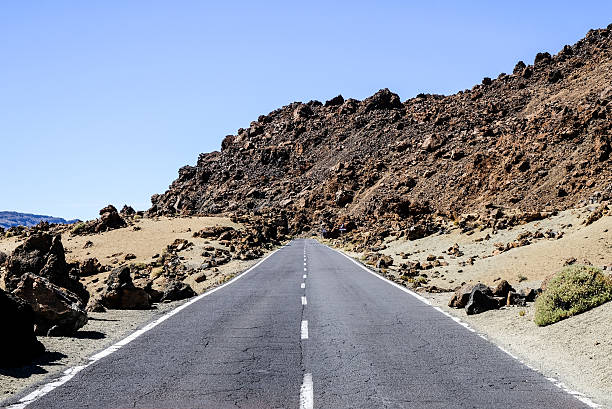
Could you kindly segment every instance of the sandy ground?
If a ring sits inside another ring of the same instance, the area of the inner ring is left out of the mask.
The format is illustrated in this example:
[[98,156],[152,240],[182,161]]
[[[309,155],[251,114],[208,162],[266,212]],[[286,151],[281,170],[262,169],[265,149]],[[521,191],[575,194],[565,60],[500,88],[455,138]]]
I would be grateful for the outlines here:
[[[111,268],[128,263],[151,263],[156,255],[162,254],[167,245],[171,244],[177,239],[186,239],[194,245],[180,252],[182,263],[188,267],[196,269],[202,264],[203,259],[201,255],[205,247],[212,246],[218,248],[225,248],[216,241],[193,237],[193,233],[209,226],[230,226],[236,229],[241,229],[242,225],[231,222],[230,218],[218,217],[199,217],[195,217],[140,219],[133,220],[131,226],[102,233],[80,236],[72,236],[68,231],[61,235],[68,262],[83,261],[89,258],[97,258],[100,263]],[[198,294],[223,282],[252,265],[252,261],[233,260],[228,263],[206,272],[207,279],[197,284],[193,276],[185,280]],[[108,272],[82,278],[83,282],[93,295],[102,287]],[[9,254],[23,241],[15,237],[0,239],[0,251]],[[124,260],[127,254],[132,254],[136,257],[128,261]],[[4,288],[4,283],[0,279],[0,288]],[[84,246],[88,242],[92,242],[90,246]]]
[[[152,261],[154,255],[161,254],[166,246],[173,243],[175,239],[186,239],[201,246],[207,243],[206,239],[193,238],[193,233],[209,226],[230,226],[241,230],[241,225],[231,222],[230,218],[218,217],[194,217],[170,218],[162,217],[150,219],[136,219],[132,221],[133,225],[128,227],[97,234],[78,236],[73,236],[67,231],[62,234],[62,241],[66,254],[67,262],[80,261],[90,258],[97,258],[101,264],[110,266],[124,262],[125,255],[129,253],[133,254],[137,257],[129,262],[134,263],[148,263]],[[0,238],[0,251],[9,254],[23,241],[16,237]],[[84,248],[87,242],[92,242],[91,247]]]
[[[430,236],[419,240],[411,241],[402,240],[386,242],[387,248],[380,252],[393,257],[395,265],[408,261],[418,261],[425,263],[428,255],[443,256],[441,260],[450,265],[421,271],[427,275],[431,285],[452,289],[464,283],[474,283],[481,282],[492,286],[500,277],[515,285],[519,280],[519,276],[525,277],[520,281],[525,281],[534,286],[538,286],[542,280],[560,270],[566,260],[573,257],[580,264],[590,263],[599,267],[612,265],[612,216],[605,216],[587,227],[581,222],[596,206],[560,212],[557,216],[515,227],[511,229],[494,232],[489,228],[471,235],[461,234],[458,228],[447,234]],[[550,230],[564,233],[561,239],[536,239],[529,245],[512,249],[494,256],[495,248],[494,243],[500,242],[505,244],[516,240],[517,236],[526,231],[535,232],[539,230],[544,232]],[[456,243],[465,255],[457,257],[443,253]],[[404,261],[400,256],[401,252],[409,254]],[[468,263],[471,257],[474,265]]]
[[[62,239],[66,252],[66,261],[79,260],[95,257],[104,265],[117,264],[123,262],[125,255],[129,253],[133,254],[137,257],[129,262],[135,263],[148,263],[152,261],[155,254],[161,254],[166,246],[173,243],[175,239],[186,239],[196,244],[203,245],[207,240],[192,237],[194,233],[205,227],[218,225],[223,226],[230,226],[240,230],[241,225],[231,222],[228,218],[216,217],[195,217],[173,218],[160,217],[153,219],[142,219],[134,220],[134,226],[113,230],[99,234],[82,236],[72,236],[68,233],[62,234]],[[84,248],[87,241],[94,243],[90,248]]]

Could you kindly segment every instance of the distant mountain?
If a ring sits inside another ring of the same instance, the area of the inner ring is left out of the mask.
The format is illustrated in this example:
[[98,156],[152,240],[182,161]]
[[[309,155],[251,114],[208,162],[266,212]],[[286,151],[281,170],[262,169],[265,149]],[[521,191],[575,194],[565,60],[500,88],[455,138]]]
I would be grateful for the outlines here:
[[71,224],[76,222],[79,220],[68,220],[61,218],[48,216],[14,212],[10,211],[0,211],[0,228],[8,228],[21,225],[28,227],[34,226],[43,221],[59,224]]

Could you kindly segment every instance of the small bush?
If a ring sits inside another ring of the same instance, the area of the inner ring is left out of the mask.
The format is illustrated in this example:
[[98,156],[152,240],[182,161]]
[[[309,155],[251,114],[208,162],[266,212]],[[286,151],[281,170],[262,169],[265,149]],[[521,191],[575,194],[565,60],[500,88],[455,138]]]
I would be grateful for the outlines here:
[[527,280],[527,277],[523,275],[519,274],[517,278],[519,283]]
[[612,300],[612,277],[605,275],[600,269],[590,266],[571,266],[564,269],[551,279],[546,289],[537,299],[535,305],[535,323],[539,326],[545,326],[591,309],[608,301]]
[[78,222],[71,230],[71,234],[73,235],[77,235],[83,233],[85,228],[85,223],[81,222]]

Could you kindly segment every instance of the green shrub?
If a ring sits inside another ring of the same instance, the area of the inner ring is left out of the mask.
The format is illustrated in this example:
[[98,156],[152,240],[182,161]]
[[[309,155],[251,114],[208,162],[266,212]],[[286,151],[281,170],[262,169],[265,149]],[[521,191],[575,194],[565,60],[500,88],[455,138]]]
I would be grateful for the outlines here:
[[85,228],[85,223],[81,222],[78,222],[71,230],[71,234],[73,235],[77,235],[83,233]]
[[535,323],[539,326],[545,326],[596,307],[612,299],[612,277],[604,274],[600,269],[590,266],[571,266],[564,269],[551,279],[546,289],[537,299],[535,305]]

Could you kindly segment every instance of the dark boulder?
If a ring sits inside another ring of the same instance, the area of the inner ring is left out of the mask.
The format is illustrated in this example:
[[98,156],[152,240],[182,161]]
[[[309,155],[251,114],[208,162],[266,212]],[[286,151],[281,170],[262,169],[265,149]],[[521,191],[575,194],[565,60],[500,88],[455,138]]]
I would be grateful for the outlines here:
[[95,275],[106,271],[105,267],[103,267],[97,258],[90,258],[80,263],[80,271],[79,275],[83,277],[88,276]]
[[124,205],[120,213],[122,217],[131,217],[135,215],[136,215],[136,211],[133,208],[133,207],[126,205]]
[[510,291],[507,295],[506,301],[506,305],[525,306],[526,306],[526,298],[520,294],[513,291]]
[[299,104],[295,110],[293,116],[295,120],[298,120],[310,118],[313,114],[311,107],[305,104]]
[[338,106],[343,104],[344,103],[344,99],[342,95],[339,95],[325,102],[324,106],[326,107],[333,106]]
[[124,266],[112,270],[105,282],[107,286],[100,297],[100,302],[104,307],[112,309],[147,309],[151,307],[151,298],[144,288],[139,288],[134,285],[131,276],[130,267]]
[[22,299],[14,295],[8,293],[0,288],[0,321],[3,333],[0,339],[0,367],[15,367],[27,364],[34,358],[43,353],[46,350],[42,343],[38,341],[34,333],[34,314],[29,304]]
[[87,315],[82,304],[80,299],[76,295],[65,289],[53,284],[45,278],[29,273],[22,275],[21,279],[13,293],[27,302],[32,308],[34,313],[35,333],[39,335],[71,335],[87,323]]
[[100,217],[99,222],[96,227],[96,232],[100,232],[123,227],[127,226],[127,224],[117,211],[117,209],[113,205],[109,205],[99,211]]
[[372,96],[368,98],[363,101],[364,111],[368,112],[369,111],[377,109],[382,110],[404,108],[398,95],[392,92],[387,88],[384,89],[382,89]]
[[498,284],[493,291],[493,296],[506,298],[507,297],[509,292],[514,291],[512,292],[516,291],[514,289],[506,280],[501,280]]
[[526,67],[526,64],[521,60],[522,61],[518,61],[513,70],[513,74],[521,74]]
[[469,301],[470,295],[474,286],[469,284],[466,284],[456,289],[448,305],[453,308],[464,308]]
[[393,258],[387,255],[381,255],[378,259],[376,263],[376,268],[386,268],[392,265],[393,265]]
[[173,301],[180,300],[193,297],[193,296],[197,295],[193,289],[187,284],[180,281],[174,280],[169,282],[168,282],[164,289],[163,294],[160,301]]
[[478,314],[490,310],[499,308],[501,303],[498,299],[494,298],[491,290],[487,285],[482,284],[475,285],[470,294],[469,299],[465,307],[466,313],[469,315]]
[[[108,205],[99,211],[100,218],[77,225],[72,231],[72,235],[78,235],[98,233],[120,228],[128,226],[127,224],[113,205]],[[130,214],[133,209],[124,206],[123,212],[124,211]]]
[[15,249],[6,262],[7,272],[5,276],[5,286],[8,291],[15,290],[23,274],[30,273],[46,278],[53,284],[66,289],[77,295],[82,303],[86,304],[89,298],[89,294],[85,288],[79,281],[77,275],[72,273],[70,266],[66,263],[65,254],[60,235],[52,235],[45,232],[34,234]]
[[102,304],[98,298],[90,298],[90,299],[87,306],[86,307],[86,311],[89,312],[106,312],[106,309]]
[[537,297],[542,290],[541,289],[535,290],[532,288],[525,288],[527,289],[523,289],[518,293],[523,297],[524,297],[527,302],[534,302]]
[[161,301],[164,294],[163,290],[158,286],[157,285],[154,289],[154,281],[150,280],[148,280],[143,287],[145,291],[149,294],[151,303],[157,303]]
[[539,54],[538,52],[534,60],[534,64],[535,66],[540,65],[544,65],[550,63],[552,59],[550,53],[546,52],[540,52]]

